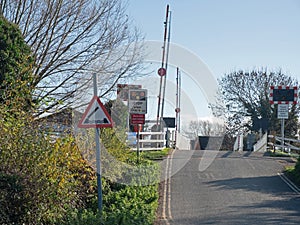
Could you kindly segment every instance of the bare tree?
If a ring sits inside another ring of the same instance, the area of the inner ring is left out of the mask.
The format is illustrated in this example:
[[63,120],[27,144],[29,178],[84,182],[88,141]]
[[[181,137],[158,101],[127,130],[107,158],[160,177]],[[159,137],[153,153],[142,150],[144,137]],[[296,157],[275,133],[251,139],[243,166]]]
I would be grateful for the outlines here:
[[221,136],[224,134],[225,130],[225,128],[223,124],[218,122],[212,122],[208,120],[196,120],[194,121],[190,121],[189,126],[184,132],[189,138],[194,139],[199,136]]
[[[277,118],[277,107],[272,106],[269,102],[269,91],[271,85],[276,86],[284,85],[289,86],[298,86],[297,80],[290,76],[285,75],[281,71],[271,72],[266,70],[239,71],[226,74],[219,80],[220,93],[219,98],[225,106],[216,105],[211,107],[215,109],[215,111],[223,111],[226,120],[227,128],[227,132],[231,134],[235,134],[238,132],[245,132],[251,130],[255,130],[254,124],[258,122],[267,121],[270,130],[276,130],[280,132],[280,122]],[[292,135],[297,134],[297,116],[299,113],[299,107],[295,104],[290,110],[288,122],[290,125],[287,129],[288,133]]]
[[25,40],[31,47],[35,61],[34,79],[33,84],[36,89],[34,98],[38,111],[37,115],[47,111],[59,110],[70,105],[76,101],[76,97],[80,99],[90,83],[92,74],[96,73],[101,85],[99,95],[103,96],[109,93],[113,88],[116,82],[120,79],[132,76],[140,64],[141,56],[139,43],[141,37],[138,31],[130,28],[130,22],[128,17],[125,13],[125,5],[119,0],[0,0],[0,12],[9,20],[19,26],[24,36]]

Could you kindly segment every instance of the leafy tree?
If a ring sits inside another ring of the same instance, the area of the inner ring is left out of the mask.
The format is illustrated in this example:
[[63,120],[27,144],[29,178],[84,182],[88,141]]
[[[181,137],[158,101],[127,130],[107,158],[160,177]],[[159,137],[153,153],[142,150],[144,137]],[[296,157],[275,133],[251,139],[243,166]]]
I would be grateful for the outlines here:
[[31,51],[29,46],[25,42],[23,37],[19,29],[16,25],[9,22],[2,16],[0,14],[0,103],[9,106],[9,108],[14,108],[25,107],[25,105],[29,106],[32,96],[32,88],[33,78],[32,73],[33,59],[31,55]]
[[31,46],[35,60],[34,77],[33,85],[35,88],[34,99],[39,110],[38,115],[46,111],[56,111],[69,106],[73,103],[81,102],[83,96],[87,93],[86,89],[90,86],[92,74],[95,73],[99,75],[99,84],[100,88],[99,95],[107,95],[114,87],[118,80],[135,75],[141,58],[139,42],[141,40],[139,32],[135,29],[130,29],[130,22],[128,17],[125,13],[125,6],[121,0],[98,0],[94,1],[86,0],[79,0],[75,1],[65,0],[54,0],[50,1],[40,0],[25,0],[21,1],[9,0],[0,0],[0,12],[10,21],[18,25],[20,28],[27,44]]
[[[227,123],[227,131],[230,133],[234,133],[241,131],[253,130],[253,124],[258,121],[262,120],[266,120],[270,129],[280,133],[280,122],[277,118],[277,106],[271,105],[269,102],[269,91],[271,85],[276,86],[282,85],[289,86],[298,86],[298,82],[293,78],[282,73],[280,70],[276,72],[270,72],[266,70],[253,70],[249,72],[244,71],[239,71],[226,74],[219,80],[220,96],[219,94],[220,101],[222,101],[224,106],[212,106],[217,111],[223,111],[225,115]],[[286,123],[286,124],[290,126],[286,126],[286,131],[287,135],[293,136],[297,134],[297,130],[299,107],[295,105],[291,107],[289,114],[289,118]]]

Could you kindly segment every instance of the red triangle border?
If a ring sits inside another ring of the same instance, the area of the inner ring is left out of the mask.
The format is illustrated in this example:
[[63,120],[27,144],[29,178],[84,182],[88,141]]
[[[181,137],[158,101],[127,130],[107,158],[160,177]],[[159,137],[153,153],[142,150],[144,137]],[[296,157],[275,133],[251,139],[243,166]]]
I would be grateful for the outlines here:
[[[78,127],[81,128],[112,128],[113,126],[112,120],[111,117],[107,111],[105,107],[98,96],[93,96],[93,97],[84,113],[81,119],[78,124]],[[83,124],[83,122],[87,116],[88,113],[93,105],[95,101],[97,101],[103,111],[105,115],[108,119],[110,123],[108,124]]]

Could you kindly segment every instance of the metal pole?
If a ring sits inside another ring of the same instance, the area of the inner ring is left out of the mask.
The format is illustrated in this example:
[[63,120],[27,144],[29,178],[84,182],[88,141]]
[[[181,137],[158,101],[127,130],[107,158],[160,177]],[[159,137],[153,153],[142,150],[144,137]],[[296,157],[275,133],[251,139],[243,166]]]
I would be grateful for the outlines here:
[[[166,72],[168,68],[168,61],[170,41],[171,25],[171,11],[166,12],[170,14],[169,16],[169,20],[167,16],[167,19],[169,21],[165,21],[168,23],[168,30],[167,28],[168,37],[166,53],[165,66]],[[162,119],[164,115],[164,109],[165,97],[166,87],[166,83],[167,71],[166,74],[164,77],[163,91],[162,100],[161,115]]]
[[140,133],[139,135],[140,124],[138,124],[137,127],[138,127],[137,132],[137,165],[139,162],[140,153],[139,150],[139,139]]
[[176,81],[176,110],[175,108],[176,112],[175,128],[175,146],[176,148],[177,140],[178,124],[179,106],[179,78],[178,80],[179,73],[179,69],[177,66]]
[[[165,57],[166,43],[167,35],[168,17],[169,9],[169,5],[167,5],[166,12],[166,19],[164,23],[165,28],[164,31],[164,37],[163,50],[162,55],[161,68],[164,68]],[[161,124],[160,117],[160,110],[162,94],[163,76],[161,76],[160,78],[160,82],[159,93],[158,100],[157,117],[157,126],[160,121]]]
[[[100,162],[101,157],[100,138],[100,130],[99,128],[95,128],[95,133],[96,151],[96,162],[97,178],[97,182],[98,200],[98,207],[99,211],[102,211],[102,190],[101,171],[101,160]],[[97,78],[96,74],[94,74],[93,79],[94,92],[94,96],[97,96]]]
[[179,134],[181,130],[181,73],[179,69],[178,71],[178,86],[179,84],[178,91],[178,107],[180,110],[178,114],[178,129],[177,127]]
[[284,130],[285,122],[284,117],[281,121],[281,134],[282,140],[281,141],[282,149],[284,152]]

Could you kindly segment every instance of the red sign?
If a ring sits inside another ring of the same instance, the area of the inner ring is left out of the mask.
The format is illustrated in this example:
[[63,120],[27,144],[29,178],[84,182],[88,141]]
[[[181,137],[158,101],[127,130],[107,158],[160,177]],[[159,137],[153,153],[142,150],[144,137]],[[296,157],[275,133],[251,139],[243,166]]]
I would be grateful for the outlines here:
[[158,71],[158,75],[163,76],[167,75],[166,74],[166,69],[164,68],[159,68]]
[[131,116],[131,124],[134,125],[141,124],[145,124],[145,114],[130,114]]

